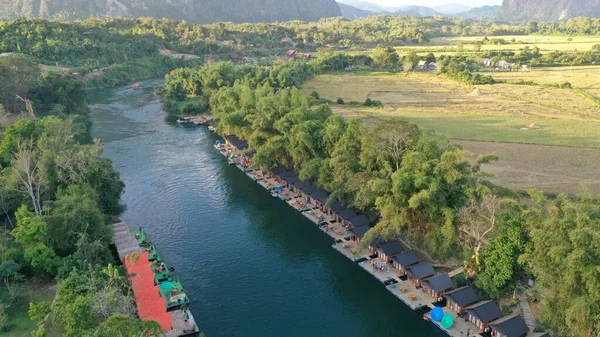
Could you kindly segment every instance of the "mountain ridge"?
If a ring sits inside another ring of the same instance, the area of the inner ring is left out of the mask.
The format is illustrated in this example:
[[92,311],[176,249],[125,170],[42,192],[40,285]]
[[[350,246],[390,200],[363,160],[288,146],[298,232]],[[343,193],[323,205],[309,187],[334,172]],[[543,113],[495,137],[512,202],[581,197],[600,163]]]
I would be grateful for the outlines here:
[[326,17],[341,16],[341,11],[335,0],[256,0],[252,1],[244,0],[90,0],[86,1],[76,0],[0,0],[0,19],[15,19],[20,17],[68,20],[86,19],[91,16],[105,17],[128,16],[147,16],[159,18],[165,17],[177,20],[185,20],[195,23],[212,23],[225,21],[240,22],[264,22],[296,20],[313,21]]
[[590,17],[600,17],[600,0],[504,0],[498,16],[504,20],[513,22],[526,20],[531,21],[558,21],[581,16]]

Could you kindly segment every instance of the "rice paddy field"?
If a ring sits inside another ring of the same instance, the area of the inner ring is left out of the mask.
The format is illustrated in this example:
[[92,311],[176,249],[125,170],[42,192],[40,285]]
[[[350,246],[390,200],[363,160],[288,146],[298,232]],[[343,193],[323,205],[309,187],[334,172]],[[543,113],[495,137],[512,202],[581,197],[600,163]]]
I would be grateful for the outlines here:
[[[432,72],[419,72],[408,74],[373,73],[365,72],[321,75],[305,85],[303,89],[307,94],[315,90],[324,98],[361,102],[367,98],[382,101],[384,108],[369,108],[356,104],[335,105],[334,112],[349,118],[356,117],[361,118],[371,126],[386,120],[405,119],[454,142],[458,142],[474,156],[488,152],[497,152],[502,158],[500,162],[488,167],[488,171],[498,173],[494,182],[517,189],[537,188],[554,193],[566,192],[575,193],[583,182],[600,193],[600,171],[595,163],[600,162],[600,105],[596,98],[600,96],[600,67],[583,67],[579,68],[539,68],[527,73],[518,72],[494,73],[494,77],[511,81],[530,80],[542,84],[552,84],[570,81],[574,89],[561,89],[552,87],[503,84],[480,86],[470,86],[439,76]],[[528,158],[538,158],[534,162]]]
[[[505,36],[489,36],[489,40],[505,40],[509,44],[488,44],[480,46],[482,51],[496,50],[511,51],[517,51],[522,49],[527,46],[531,48],[535,46],[542,51],[590,51],[595,45],[600,44],[600,36],[538,36],[534,35],[530,36],[517,36],[507,35]],[[398,51],[404,51],[413,50],[420,53],[431,52],[438,54],[449,54],[461,51],[467,52],[478,50],[476,43],[483,40],[485,37],[445,37],[443,38],[433,38],[427,45],[398,47]]]

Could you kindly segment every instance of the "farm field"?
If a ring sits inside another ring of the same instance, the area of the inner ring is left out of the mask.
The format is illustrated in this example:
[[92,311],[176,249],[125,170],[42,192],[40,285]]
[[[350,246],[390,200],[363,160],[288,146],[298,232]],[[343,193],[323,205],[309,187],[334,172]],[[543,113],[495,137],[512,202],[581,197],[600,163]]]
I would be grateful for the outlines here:
[[533,81],[540,84],[554,84],[567,82],[571,83],[572,87],[586,92],[600,100],[600,66],[575,66],[571,67],[545,67],[535,68],[528,72],[494,72],[490,73],[495,79],[507,81],[517,81],[521,80],[528,81]]
[[[349,118],[360,117],[369,125],[375,125],[383,121],[400,118],[410,121],[443,137],[459,143],[469,152],[476,154],[495,152],[502,160],[485,168],[495,174],[494,183],[518,189],[536,188],[553,193],[565,192],[576,193],[580,183],[585,183],[596,192],[600,192],[600,173],[596,163],[600,161],[600,106],[588,99],[575,89],[564,89],[505,84],[472,87],[429,73],[396,74],[370,73],[321,75],[306,84],[303,89],[307,94],[315,90],[323,97],[334,100],[340,97],[347,101],[363,102],[367,98],[378,100],[385,104],[383,108],[370,108],[356,104],[334,105],[334,112]],[[564,82],[559,74],[555,74],[546,81]],[[593,81],[584,79],[580,82],[582,87]],[[504,73],[526,76],[533,73]]]
[[[420,55],[424,55],[428,53],[433,53],[437,57],[441,55],[454,55],[458,53],[467,54],[482,51],[518,51],[527,46],[531,48],[538,47],[542,52],[546,51],[589,51],[596,45],[600,44],[600,37],[592,36],[576,36],[572,37],[566,36],[516,36],[509,35],[505,36],[487,36],[490,40],[495,39],[499,40],[502,39],[510,43],[505,45],[488,44],[480,46],[476,45],[476,41],[482,41],[485,37],[450,37],[434,38],[428,43],[424,45],[410,46],[399,46],[395,49],[402,54],[411,50]],[[514,38],[515,43],[511,43]]]

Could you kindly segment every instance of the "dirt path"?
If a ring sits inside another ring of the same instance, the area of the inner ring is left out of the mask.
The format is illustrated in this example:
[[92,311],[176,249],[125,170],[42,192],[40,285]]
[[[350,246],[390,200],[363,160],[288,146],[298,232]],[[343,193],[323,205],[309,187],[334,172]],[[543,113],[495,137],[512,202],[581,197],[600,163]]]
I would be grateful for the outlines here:
[[492,152],[500,157],[499,161],[490,165],[483,165],[484,171],[494,174],[493,183],[519,190],[525,190],[533,188],[552,193],[559,193],[563,192],[573,194],[577,193],[580,189],[582,184],[586,185],[590,191],[596,194],[600,192],[600,149],[576,148],[553,146],[472,141],[462,141],[456,140],[465,150],[474,156],[480,154]]

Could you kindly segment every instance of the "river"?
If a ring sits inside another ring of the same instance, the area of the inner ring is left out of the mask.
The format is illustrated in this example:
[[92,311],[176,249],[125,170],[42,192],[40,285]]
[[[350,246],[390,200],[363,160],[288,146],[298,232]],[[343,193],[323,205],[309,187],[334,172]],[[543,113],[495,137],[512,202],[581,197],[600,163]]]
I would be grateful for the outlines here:
[[120,217],[132,226],[143,226],[167,264],[173,267],[191,299],[190,307],[200,327],[209,337],[234,336],[254,337],[263,336],[355,336],[438,337],[445,335],[408,308],[365,271],[331,248],[332,240],[285,203],[273,197],[236,168],[227,165],[226,161],[212,146],[215,136],[204,128],[182,127],[166,120],[158,98],[152,94],[152,88],[160,86],[161,80],[141,82],[142,89],[133,91],[129,86],[90,92],[94,136],[104,143],[105,155],[111,159],[127,186],[121,201],[127,206]]

